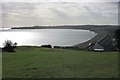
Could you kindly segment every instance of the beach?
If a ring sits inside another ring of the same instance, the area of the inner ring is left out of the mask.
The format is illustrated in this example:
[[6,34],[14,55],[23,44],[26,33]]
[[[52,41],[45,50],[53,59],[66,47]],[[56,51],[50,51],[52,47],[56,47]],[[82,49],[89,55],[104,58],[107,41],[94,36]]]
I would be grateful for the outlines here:
[[[11,29],[78,29],[89,30],[95,32],[97,35],[89,40],[85,42],[77,44],[74,45],[69,47],[64,47],[67,48],[74,48],[78,49],[87,50],[89,49],[89,44],[91,43],[95,43],[93,44],[98,43],[103,46],[106,51],[116,50],[115,49],[115,47],[113,45],[113,39],[115,38],[114,33],[115,30],[118,29],[118,26],[113,26],[115,25],[111,26],[113,25],[109,26],[111,25],[76,25],[78,26],[72,25],[64,25],[60,26],[40,26],[26,27],[15,27]],[[61,47],[59,46],[54,46],[57,47]]]

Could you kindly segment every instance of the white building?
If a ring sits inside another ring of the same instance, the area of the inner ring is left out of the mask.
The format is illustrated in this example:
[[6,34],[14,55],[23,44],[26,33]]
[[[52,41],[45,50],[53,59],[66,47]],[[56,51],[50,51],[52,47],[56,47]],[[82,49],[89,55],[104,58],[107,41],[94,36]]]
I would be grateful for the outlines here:
[[93,46],[93,50],[96,51],[104,51],[104,47],[97,43]]

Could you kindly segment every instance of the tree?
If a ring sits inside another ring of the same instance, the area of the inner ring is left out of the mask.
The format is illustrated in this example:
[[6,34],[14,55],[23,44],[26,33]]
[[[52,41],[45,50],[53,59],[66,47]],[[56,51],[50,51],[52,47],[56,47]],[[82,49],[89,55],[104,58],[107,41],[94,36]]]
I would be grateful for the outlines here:
[[12,45],[16,48],[17,44],[16,42]]
[[14,52],[14,47],[15,49],[17,44],[16,41],[13,45],[13,42],[10,40],[6,40],[4,43],[3,51],[12,52]]

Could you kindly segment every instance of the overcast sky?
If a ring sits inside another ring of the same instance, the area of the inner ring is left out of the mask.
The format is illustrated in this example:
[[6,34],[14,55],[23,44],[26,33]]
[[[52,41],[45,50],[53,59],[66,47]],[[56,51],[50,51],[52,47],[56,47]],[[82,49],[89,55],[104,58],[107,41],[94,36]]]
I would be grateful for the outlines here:
[[[38,0],[34,0],[33,2],[28,2],[28,0],[25,0],[20,2],[16,2],[12,0],[4,0],[2,3],[2,11],[0,14],[1,17],[2,15],[2,26],[6,27],[23,26],[43,25],[57,25],[74,24],[118,24],[118,0],[114,0],[114,2],[34,2]],[[91,0],[87,0],[89,1]]]

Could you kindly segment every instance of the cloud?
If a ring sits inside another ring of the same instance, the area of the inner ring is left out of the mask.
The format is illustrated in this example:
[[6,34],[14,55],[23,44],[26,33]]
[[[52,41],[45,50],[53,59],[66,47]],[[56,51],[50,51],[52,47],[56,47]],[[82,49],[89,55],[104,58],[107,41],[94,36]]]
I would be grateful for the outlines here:
[[32,9],[34,9],[34,4],[25,2],[5,2],[7,3],[2,3],[2,8],[5,9],[10,10],[14,10],[19,9],[17,10],[22,9],[29,9],[27,10]]
[[2,0],[2,2],[118,2],[120,0]]
[[3,20],[3,26],[23,26],[40,25],[51,25],[68,24],[117,24],[118,12],[118,7],[117,2],[71,2],[46,2],[37,3],[19,2],[3,2],[3,14],[2,12]]

